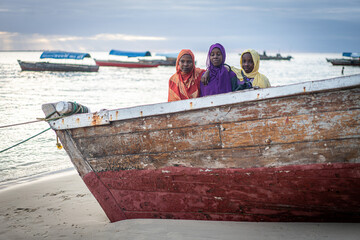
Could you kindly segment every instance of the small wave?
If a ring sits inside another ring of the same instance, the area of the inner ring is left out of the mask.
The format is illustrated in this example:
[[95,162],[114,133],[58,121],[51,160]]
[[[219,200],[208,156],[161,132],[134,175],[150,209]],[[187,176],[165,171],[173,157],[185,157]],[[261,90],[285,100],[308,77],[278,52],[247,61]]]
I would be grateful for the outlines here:
[[32,161],[34,162],[29,162],[21,164],[20,164],[16,167],[21,167],[33,165],[41,162],[37,161]]
[[13,178],[9,178],[5,180],[0,181],[0,190],[10,187],[25,183],[28,183],[33,181],[38,180],[45,177],[62,173],[66,173],[72,171],[76,171],[74,167],[70,167],[72,168],[68,168],[54,171],[47,172],[45,171],[35,174],[29,175],[25,177]]

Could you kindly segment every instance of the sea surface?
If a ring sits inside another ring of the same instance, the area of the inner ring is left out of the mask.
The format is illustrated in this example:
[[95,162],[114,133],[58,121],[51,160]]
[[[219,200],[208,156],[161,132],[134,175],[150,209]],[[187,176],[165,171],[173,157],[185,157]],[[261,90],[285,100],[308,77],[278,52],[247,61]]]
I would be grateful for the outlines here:
[[[175,67],[161,66],[156,68],[138,69],[133,69],[110,67],[100,67],[99,72],[93,73],[38,72],[22,71],[16,60],[38,60],[42,52],[0,52],[0,151],[19,143],[49,128],[48,124],[42,121],[33,123],[28,123],[44,117],[41,108],[42,104],[61,101],[73,101],[85,105],[93,112],[103,109],[112,109],[163,102],[167,102],[168,86],[168,81],[171,75],[175,73]],[[19,182],[30,181],[36,178],[53,173],[71,170],[73,166],[64,149],[58,150],[56,146],[56,136],[53,130],[49,130],[27,141],[0,154],[0,189]],[[268,77],[272,86],[276,86],[308,81],[324,79],[342,76],[342,66],[332,66],[325,58],[341,58],[341,53],[291,53],[292,61],[262,61],[260,65],[260,72]],[[226,61],[229,65],[239,67],[239,53],[228,53]],[[206,53],[195,53],[197,67],[205,68]],[[344,75],[360,74],[360,67],[349,67],[344,68]],[[92,52],[91,55],[95,58],[106,58],[108,52]],[[1,127],[19,123],[26,123],[22,125],[7,127]],[[270,51],[267,55],[275,55]],[[288,56],[287,52],[281,55]]]

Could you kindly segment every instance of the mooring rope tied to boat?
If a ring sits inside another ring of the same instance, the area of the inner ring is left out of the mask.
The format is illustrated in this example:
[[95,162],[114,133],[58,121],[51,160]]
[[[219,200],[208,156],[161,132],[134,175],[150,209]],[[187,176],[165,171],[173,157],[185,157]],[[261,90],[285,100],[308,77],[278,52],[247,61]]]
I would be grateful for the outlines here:
[[31,121],[19,123],[7,125],[0,126],[0,128],[4,128],[16,126],[28,124],[37,122],[44,121],[40,119],[37,120]]
[[[48,118],[57,112],[54,112],[50,114],[45,118],[37,118],[37,120],[20,123],[8,125],[2,126],[0,126],[0,128],[10,127],[15,126],[23,125],[37,122],[46,121],[46,122],[59,119],[65,117],[65,115],[60,116],[52,118]],[[12,146],[0,151],[0,153],[2,153],[14,147],[26,142],[31,139],[51,129],[51,127],[35,135],[24,140]],[[56,146],[57,144],[58,149],[61,149],[62,147],[60,143],[58,141],[58,137]]]
[[43,130],[43,131],[28,138],[12,146],[0,151],[0,153],[2,153],[14,147],[26,142],[31,139],[37,136],[38,136],[43,133],[51,129],[52,128],[47,128],[49,129]]
[[[89,111],[90,110],[86,107],[75,102],[67,102],[71,104],[72,108],[72,110],[64,114],[61,114],[55,110],[49,114],[44,118],[37,118],[37,120],[30,121],[19,123],[1,126],[0,127],[1,128],[11,127],[16,126],[28,124],[38,122],[45,121],[47,122],[63,118],[74,114],[81,113],[85,113]],[[18,143],[12,146],[0,151],[0,153],[2,153],[14,147],[26,142],[31,139],[51,129],[51,127],[41,132]],[[58,135],[57,137],[57,141],[56,145],[58,149],[62,149],[62,145],[59,142]],[[51,118],[49,118],[55,114],[56,112],[59,116]]]

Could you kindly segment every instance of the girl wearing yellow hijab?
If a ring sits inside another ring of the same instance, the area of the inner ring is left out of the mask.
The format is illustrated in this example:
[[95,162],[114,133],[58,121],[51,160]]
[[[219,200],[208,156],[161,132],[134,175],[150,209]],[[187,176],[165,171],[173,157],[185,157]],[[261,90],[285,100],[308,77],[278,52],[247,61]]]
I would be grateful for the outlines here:
[[251,82],[253,87],[266,88],[271,87],[270,83],[267,77],[264,75],[258,72],[260,63],[260,56],[255,50],[249,49],[243,52],[240,58],[240,63],[241,69],[238,69],[232,66],[231,65],[231,69],[237,76],[237,77],[242,84],[247,82]]

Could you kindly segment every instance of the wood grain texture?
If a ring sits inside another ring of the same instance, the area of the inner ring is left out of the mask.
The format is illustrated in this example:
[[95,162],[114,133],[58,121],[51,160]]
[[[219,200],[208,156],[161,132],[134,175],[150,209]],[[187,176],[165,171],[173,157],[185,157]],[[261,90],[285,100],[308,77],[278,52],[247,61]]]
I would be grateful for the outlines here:
[[140,118],[130,119],[131,120],[111,122],[112,127],[103,126],[80,128],[72,130],[73,137],[76,138],[138,132],[165,129],[179,128],[183,127],[234,122],[250,121],[258,119],[268,119],[282,117],[301,115],[313,115],[318,113],[327,112],[346,111],[360,108],[360,91],[358,87],[354,89],[350,89],[332,92],[312,93],[275,99],[270,99],[259,101],[238,103],[236,104],[198,110]]
[[228,167],[251,167],[274,166],[328,162],[360,162],[359,156],[360,116],[360,92],[359,88],[330,92],[323,92],[252,102],[240,103],[228,106],[164,115],[115,122],[108,126],[100,126],[70,130],[76,145],[95,171],[102,171],[118,169],[154,169],[169,166],[207,167],[211,168]]

